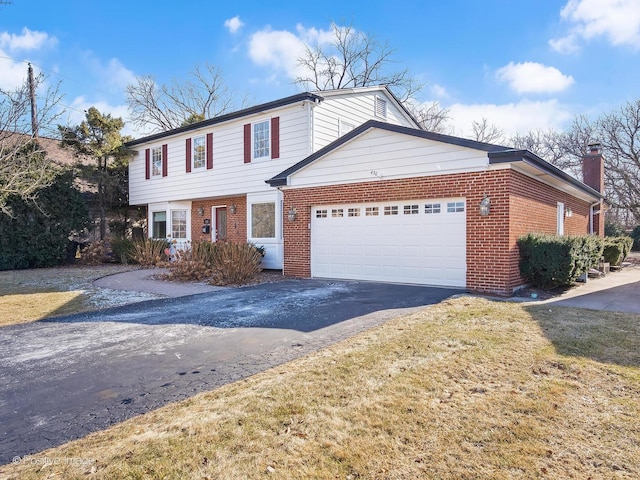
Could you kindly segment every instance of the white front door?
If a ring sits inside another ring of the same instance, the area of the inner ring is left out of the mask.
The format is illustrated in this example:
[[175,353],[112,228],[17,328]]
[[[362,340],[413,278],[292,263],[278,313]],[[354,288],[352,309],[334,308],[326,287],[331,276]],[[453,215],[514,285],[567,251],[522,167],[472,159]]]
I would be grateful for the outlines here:
[[466,205],[464,199],[454,198],[359,204],[324,205],[312,207],[311,232],[311,273],[313,277],[353,279],[461,287],[466,287]]

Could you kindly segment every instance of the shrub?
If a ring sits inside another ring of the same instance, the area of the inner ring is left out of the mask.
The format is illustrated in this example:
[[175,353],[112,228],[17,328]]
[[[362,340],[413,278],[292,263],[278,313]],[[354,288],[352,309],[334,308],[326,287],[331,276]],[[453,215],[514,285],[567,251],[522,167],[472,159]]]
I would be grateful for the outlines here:
[[633,247],[632,247],[634,251],[640,251],[640,224],[633,229],[633,230],[631,234],[631,238],[633,239]]
[[603,255],[604,261],[610,263],[611,266],[619,266],[626,258],[633,244],[633,240],[632,237],[623,236],[619,237],[608,237],[605,239]]
[[108,262],[111,251],[107,243],[103,240],[99,240],[91,243],[85,247],[80,252],[80,258],[79,262],[84,265],[97,265]]
[[569,285],[580,276],[596,265],[602,255],[603,247],[603,240],[593,235],[575,236],[564,236],[530,233],[517,240],[520,252],[520,272],[523,277],[531,282],[536,286],[543,288],[553,288],[559,286]]
[[134,242],[127,238],[115,238],[111,240],[110,244],[114,261],[119,263],[126,264],[132,261],[134,246]]
[[213,275],[209,283],[216,285],[240,285],[248,283],[258,273],[262,270],[261,263],[263,256],[260,249],[254,245],[249,243],[217,242],[213,251]]
[[617,221],[607,217],[605,220],[605,237],[617,237],[625,235],[625,231],[623,226]]
[[217,244],[204,240],[192,242],[187,249],[177,251],[173,260],[168,262],[166,266],[171,272],[165,277],[173,280],[186,281],[203,281],[212,277],[213,273],[214,252]]
[[165,252],[169,245],[167,241],[162,239],[145,239],[143,240],[134,242],[132,252],[132,260],[141,265],[146,266],[155,266],[168,260],[168,256]]

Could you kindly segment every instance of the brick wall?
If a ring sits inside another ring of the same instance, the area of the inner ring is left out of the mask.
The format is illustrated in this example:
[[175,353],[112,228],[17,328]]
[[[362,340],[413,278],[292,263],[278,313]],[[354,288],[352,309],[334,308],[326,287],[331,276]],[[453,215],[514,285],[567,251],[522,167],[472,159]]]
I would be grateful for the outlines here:
[[[198,240],[206,240],[211,241],[215,228],[215,220],[212,216],[212,207],[227,206],[227,236],[228,240],[238,242],[246,242],[247,238],[247,214],[246,197],[242,196],[237,197],[230,197],[193,201],[191,211],[191,237],[193,241]],[[210,219],[210,234],[202,234],[202,228],[205,219]],[[236,212],[232,214],[230,206],[236,204]],[[204,215],[200,216],[198,212],[199,207],[204,209]]]
[[[284,190],[285,212],[291,207],[297,208],[297,218],[295,222],[284,221],[284,274],[303,277],[310,277],[310,236],[311,208],[315,205],[335,203],[354,203],[396,201],[421,198],[465,197],[467,202],[466,222],[467,240],[467,287],[472,290],[508,295],[523,282],[519,274],[519,255],[516,242],[518,237],[531,231],[555,233],[557,224],[556,208],[558,200],[573,210],[573,216],[566,219],[565,232],[571,234],[588,233],[588,204],[512,170],[505,170],[402,179]],[[491,212],[489,216],[480,216],[478,206],[485,193],[491,198]]]

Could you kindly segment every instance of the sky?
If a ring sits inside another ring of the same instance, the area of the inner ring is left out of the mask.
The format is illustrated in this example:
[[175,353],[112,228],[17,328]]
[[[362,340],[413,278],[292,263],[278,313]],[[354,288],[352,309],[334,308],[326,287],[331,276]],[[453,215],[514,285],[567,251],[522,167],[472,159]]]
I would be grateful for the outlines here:
[[[223,78],[238,99],[246,99],[245,106],[272,101],[304,90],[292,82],[299,67],[296,60],[310,42],[326,42],[331,36],[331,24],[347,25],[392,47],[396,68],[406,69],[425,86],[415,100],[426,104],[436,101],[449,110],[449,134],[470,136],[472,122],[484,119],[502,129],[507,136],[536,129],[567,129],[577,115],[597,116],[616,110],[627,102],[640,99],[640,0],[517,0],[377,1],[241,1],[83,0],[14,0],[0,7],[0,89],[13,89],[25,80],[28,62],[47,76],[47,84],[59,84],[66,112],[64,122],[78,124],[90,106],[128,121],[125,87],[139,76],[152,75],[157,83],[185,82],[194,68],[209,63],[221,69]],[[123,132],[137,137],[144,133],[128,122]]]

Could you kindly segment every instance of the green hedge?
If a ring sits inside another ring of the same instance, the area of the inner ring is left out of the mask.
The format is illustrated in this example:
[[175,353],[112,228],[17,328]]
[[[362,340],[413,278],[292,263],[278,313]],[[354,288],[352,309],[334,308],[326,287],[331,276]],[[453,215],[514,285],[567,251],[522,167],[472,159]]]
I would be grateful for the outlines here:
[[632,249],[635,251],[640,251],[640,224],[633,229],[633,230],[631,234],[631,238],[633,239],[633,245]]
[[597,264],[602,255],[603,249],[603,239],[593,235],[573,236],[564,236],[530,233],[518,239],[517,243],[520,251],[520,274],[535,286],[543,288],[553,288],[559,286],[569,285],[579,277]]
[[609,237],[605,238],[603,255],[604,261],[610,263],[611,266],[618,266],[625,260],[632,248],[634,241],[631,237],[625,236],[621,236],[619,237]]

